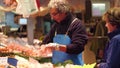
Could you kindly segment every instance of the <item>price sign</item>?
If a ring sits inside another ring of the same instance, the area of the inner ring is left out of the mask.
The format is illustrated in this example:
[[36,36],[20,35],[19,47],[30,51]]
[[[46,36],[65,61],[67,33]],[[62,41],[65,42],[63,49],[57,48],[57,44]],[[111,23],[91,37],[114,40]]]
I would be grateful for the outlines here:
[[9,57],[0,57],[0,65],[4,65],[7,64],[8,58]]

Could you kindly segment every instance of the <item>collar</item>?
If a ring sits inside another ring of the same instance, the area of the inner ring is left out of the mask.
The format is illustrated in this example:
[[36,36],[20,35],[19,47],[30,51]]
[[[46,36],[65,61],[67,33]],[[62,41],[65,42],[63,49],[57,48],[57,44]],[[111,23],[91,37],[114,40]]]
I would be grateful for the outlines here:
[[108,33],[108,37],[111,39],[116,35],[120,34],[120,28],[116,29],[115,31]]

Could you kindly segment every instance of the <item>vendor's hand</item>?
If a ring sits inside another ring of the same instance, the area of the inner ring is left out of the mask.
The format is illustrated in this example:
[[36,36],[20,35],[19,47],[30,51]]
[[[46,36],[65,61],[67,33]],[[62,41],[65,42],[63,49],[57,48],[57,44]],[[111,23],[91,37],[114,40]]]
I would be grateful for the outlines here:
[[40,50],[41,53],[42,51],[42,56],[48,56],[46,55],[51,54],[54,49],[54,47],[49,45],[41,45]]
[[42,52],[44,52],[51,51],[51,53],[54,49],[55,51],[55,46],[53,46],[48,44],[46,45],[42,45],[40,48]]

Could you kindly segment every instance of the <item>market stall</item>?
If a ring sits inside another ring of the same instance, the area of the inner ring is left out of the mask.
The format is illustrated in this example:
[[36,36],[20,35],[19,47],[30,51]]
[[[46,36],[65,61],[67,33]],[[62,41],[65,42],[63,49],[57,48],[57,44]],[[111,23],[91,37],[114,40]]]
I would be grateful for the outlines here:
[[[52,52],[50,51],[46,51],[46,53],[41,52],[41,47],[37,45],[40,41],[36,40],[34,40],[35,45],[32,45],[32,46],[28,44],[25,38],[11,37],[9,37],[5,35],[2,33],[0,33],[0,66],[3,68],[5,68],[7,66],[13,68],[17,67],[18,68],[59,68],[57,67],[62,68],[78,68],[76,67],[83,68],[87,68],[85,67],[93,68],[95,64],[96,63],[90,64],[84,64],[83,66],[77,65],[73,65],[71,61],[70,60],[63,62],[65,63],[52,64],[51,62]],[[54,43],[48,43],[50,44],[46,44],[49,45]],[[5,63],[2,63],[3,62]]]
[[[84,64],[83,66],[71,64],[73,63],[70,61],[68,61],[64,63],[52,64],[51,62],[52,52],[50,51],[46,51],[44,54],[41,50],[41,47],[37,45],[34,41],[35,41],[33,37],[34,36],[33,27],[34,29],[32,20],[35,15],[43,16],[48,13],[47,9],[48,10],[46,6],[40,7],[40,9],[38,9],[37,5],[35,0],[17,0],[18,4],[14,10],[13,12],[18,14],[22,14],[25,19],[26,17],[27,21],[27,29],[28,35],[26,39],[22,38],[14,37],[9,37],[5,35],[2,32],[0,36],[1,36],[0,41],[1,39],[0,43],[1,45],[0,49],[1,61],[0,65],[4,67],[3,68],[7,67],[16,68],[14,67],[21,68],[59,68],[57,67],[62,68],[78,68],[76,67],[81,68],[92,68],[94,67],[96,63],[90,64]],[[78,8],[80,8],[80,7],[78,3],[76,2],[77,0],[75,2],[71,1],[70,2],[74,4],[76,4],[77,3]],[[73,6],[76,10],[76,12],[80,12],[81,11],[80,9],[78,11],[77,8],[74,6]],[[10,61],[13,63],[8,62],[9,59],[11,59]],[[3,61],[7,62],[3,64],[2,63]],[[12,10],[10,9],[11,12],[13,9],[12,7]],[[81,8],[84,9],[84,8],[85,7]],[[47,45],[49,45],[48,43]],[[47,2],[46,3],[47,5]]]
[[[37,44],[41,41],[37,40],[34,40],[34,44],[36,45],[30,45],[27,43],[27,39],[26,38],[22,38],[9,36],[9,37],[5,35],[2,33],[0,33],[0,67],[3,68],[9,67],[13,68],[17,68],[15,67],[20,68],[58,68],[56,67],[63,68],[73,68],[73,66],[76,67],[80,67],[84,68],[81,66],[77,65],[73,65],[71,61],[68,61],[64,63],[60,63],[56,64],[55,65],[51,63],[51,59],[52,55],[51,51],[47,51],[46,53],[41,52],[41,46],[40,48]],[[94,65],[93,63],[92,66]],[[50,44],[52,44],[51,42]],[[84,66],[86,66],[85,64]]]

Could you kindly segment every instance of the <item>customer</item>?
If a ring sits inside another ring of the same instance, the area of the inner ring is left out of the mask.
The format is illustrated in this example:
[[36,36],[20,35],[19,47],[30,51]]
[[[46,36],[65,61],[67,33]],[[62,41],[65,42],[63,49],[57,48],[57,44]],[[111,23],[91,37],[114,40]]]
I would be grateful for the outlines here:
[[70,7],[67,1],[65,0],[50,0],[50,1],[48,5],[48,6],[50,9],[50,15],[51,17],[54,21],[55,22],[52,27],[50,31],[45,38],[42,43],[43,44],[47,44],[53,42],[53,43],[57,43],[57,45],[55,46],[46,46],[42,45],[41,47],[46,47],[46,48],[42,50],[44,51],[48,51],[45,49],[50,49],[50,47],[52,51],[53,49],[53,53],[52,60],[53,64],[61,62],[59,63],[61,63],[67,60],[72,60],[74,64],[81,65],[83,65],[82,54],[82,53],[84,49],[84,47],[87,42],[88,38],[86,32],[85,26],[83,25],[82,21],[77,18],[73,17],[72,13],[71,15]]
[[105,13],[103,17],[106,23],[106,26],[108,30],[108,36],[110,40],[109,41],[108,45],[106,46],[104,58],[101,62],[96,65],[96,68],[120,68],[120,59],[119,61],[120,55],[120,8],[119,8],[115,7],[117,8],[112,8]]

